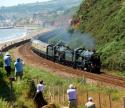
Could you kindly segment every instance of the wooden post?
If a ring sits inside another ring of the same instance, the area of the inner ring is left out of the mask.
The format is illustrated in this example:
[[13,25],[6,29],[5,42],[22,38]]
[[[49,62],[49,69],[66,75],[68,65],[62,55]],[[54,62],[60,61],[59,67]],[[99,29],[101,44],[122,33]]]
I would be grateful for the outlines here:
[[85,86],[86,82],[86,79],[84,75],[83,76],[83,80],[85,82],[83,82]]
[[84,99],[84,95],[83,97],[84,90],[81,89],[81,101],[82,99],[81,104],[84,105],[85,104]]
[[12,100],[13,95],[13,87],[12,80],[10,80],[10,97],[12,102],[13,98]]
[[65,91],[63,87],[63,106],[65,102]]
[[53,103],[55,99],[55,90],[53,85]]
[[123,97],[123,103],[124,107],[122,108],[125,108],[125,97]]
[[87,91],[87,102],[88,100],[88,89]]
[[58,101],[60,104],[60,89],[58,85]]
[[110,108],[112,108],[112,103],[111,94],[109,94],[109,100]]
[[101,86],[102,82],[100,82],[99,85],[99,108],[101,108],[101,95],[100,97]]
[[99,92],[99,108],[101,108],[101,97]]
[[49,101],[51,102],[51,91],[50,90],[51,90],[49,85]]
[[15,78],[11,77],[9,78],[10,82],[10,98],[12,106],[13,106],[13,98],[14,100],[13,95],[13,81],[15,81]]

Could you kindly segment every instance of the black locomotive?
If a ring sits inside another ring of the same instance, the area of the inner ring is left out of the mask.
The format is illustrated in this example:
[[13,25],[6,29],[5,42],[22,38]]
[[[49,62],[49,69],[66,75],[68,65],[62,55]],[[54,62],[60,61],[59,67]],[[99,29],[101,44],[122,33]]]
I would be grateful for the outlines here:
[[32,50],[37,53],[43,57],[47,57],[46,58],[55,62],[57,62],[64,65],[70,66],[77,69],[78,68],[82,70],[87,70],[85,71],[96,73],[100,73],[101,64],[100,55],[94,51],[90,51],[86,50],[83,48],[71,49],[67,46],[66,46],[61,42],[57,44],[48,44],[38,40],[32,40],[31,42]]

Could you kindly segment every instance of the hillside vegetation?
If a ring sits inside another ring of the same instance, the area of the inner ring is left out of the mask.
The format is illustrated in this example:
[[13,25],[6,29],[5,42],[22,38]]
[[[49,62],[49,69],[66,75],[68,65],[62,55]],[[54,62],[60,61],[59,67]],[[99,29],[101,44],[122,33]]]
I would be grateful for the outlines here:
[[74,20],[79,20],[80,23],[78,24],[77,29],[81,31],[82,32],[86,32],[90,33],[96,38],[97,42],[97,48],[100,53],[101,51],[102,62],[104,67],[105,66],[106,68],[113,69],[124,70],[125,68],[125,1],[123,0],[84,0],[80,6],[79,10],[78,10],[74,16]]

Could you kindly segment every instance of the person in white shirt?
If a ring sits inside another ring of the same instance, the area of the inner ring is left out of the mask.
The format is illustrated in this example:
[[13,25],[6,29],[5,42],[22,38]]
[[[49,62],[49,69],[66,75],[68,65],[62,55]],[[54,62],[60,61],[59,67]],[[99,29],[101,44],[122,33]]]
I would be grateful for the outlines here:
[[43,79],[42,82],[41,80],[39,84],[37,84],[37,92],[36,90],[37,93],[41,91],[42,92],[44,90],[45,86],[43,83]]
[[72,85],[74,84],[70,84],[68,90],[67,88],[67,92],[69,103],[69,108],[77,108],[77,95],[76,88]]
[[88,101],[85,105],[85,108],[96,108],[94,101],[93,103],[93,99],[94,98],[90,97],[89,96]]
[[43,81],[42,79],[38,85],[37,83],[37,87],[35,88],[37,88],[35,97],[34,98],[35,101],[37,105],[37,108],[41,108],[42,106],[47,105],[47,103],[43,96],[42,92],[44,91],[45,86]]

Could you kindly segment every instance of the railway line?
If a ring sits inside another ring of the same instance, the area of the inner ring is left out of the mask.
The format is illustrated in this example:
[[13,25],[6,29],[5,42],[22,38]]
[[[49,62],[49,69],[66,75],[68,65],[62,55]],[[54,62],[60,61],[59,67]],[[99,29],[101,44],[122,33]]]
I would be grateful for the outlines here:
[[125,88],[125,78],[118,77],[108,74],[104,73],[100,74],[95,74],[87,72],[82,70],[74,69],[70,67],[66,66],[56,63],[55,63],[51,61],[41,57],[36,54],[32,51],[29,43],[28,43],[26,44],[25,44],[21,46],[16,49],[16,53],[17,55],[15,56],[19,56],[23,58],[25,63],[32,65],[36,66],[34,67],[38,67],[41,68],[39,67],[45,68],[49,70],[51,70],[51,72],[65,73],[66,74],[79,76],[83,76],[87,78],[101,82],[106,84],[115,86]]

